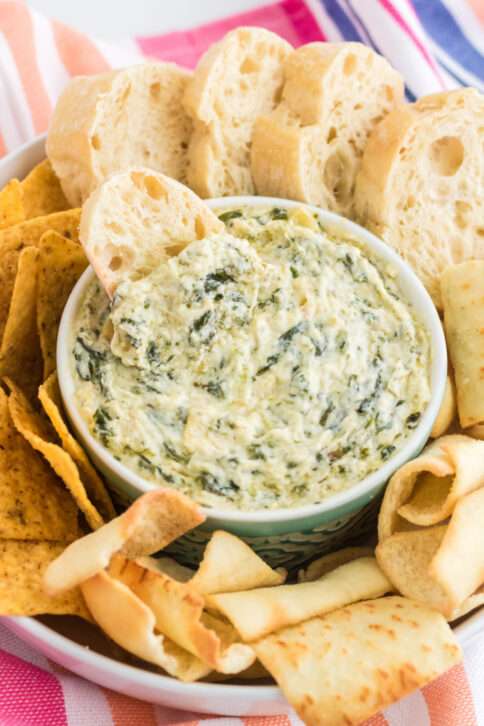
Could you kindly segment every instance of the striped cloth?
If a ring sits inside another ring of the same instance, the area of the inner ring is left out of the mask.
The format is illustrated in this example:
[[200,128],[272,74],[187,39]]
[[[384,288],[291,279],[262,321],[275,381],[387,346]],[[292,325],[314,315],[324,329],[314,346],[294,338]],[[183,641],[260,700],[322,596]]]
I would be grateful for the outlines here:
[[[57,22],[39,15],[22,3],[0,0],[0,157],[45,130],[57,96],[71,76],[97,72],[139,61],[141,54],[193,67],[202,52],[230,29],[239,25],[260,25],[278,33],[295,45],[318,40],[338,41],[344,39],[364,42],[385,55],[406,78],[408,98],[461,85],[474,85],[484,91],[484,0],[383,0],[281,0],[249,12],[191,30],[147,38],[127,39],[114,46],[86,36]],[[0,726],[151,726],[169,724],[232,726],[285,726],[302,724],[296,716],[239,719],[233,718],[217,719],[146,704],[94,685],[61,669],[31,649],[0,624]],[[465,661],[420,691],[415,693],[368,721],[366,726],[477,726],[484,723],[484,643],[477,640],[465,649]]]

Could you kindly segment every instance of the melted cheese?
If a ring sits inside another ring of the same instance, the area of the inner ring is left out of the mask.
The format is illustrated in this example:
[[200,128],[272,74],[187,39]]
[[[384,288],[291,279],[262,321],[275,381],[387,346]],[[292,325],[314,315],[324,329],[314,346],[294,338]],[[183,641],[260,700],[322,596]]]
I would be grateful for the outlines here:
[[331,238],[307,211],[244,209],[222,213],[228,232],[195,242],[139,281],[121,284],[111,306],[97,283],[91,285],[78,318],[73,356],[79,405],[93,432],[118,459],[151,480],[180,489],[204,505],[243,510],[290,507],[317,502],[356,483],[376,469],[400,447],[416,425],[429,399],[429,353],[427,336],[393,282],[391,270],[384,270],[353,242]]

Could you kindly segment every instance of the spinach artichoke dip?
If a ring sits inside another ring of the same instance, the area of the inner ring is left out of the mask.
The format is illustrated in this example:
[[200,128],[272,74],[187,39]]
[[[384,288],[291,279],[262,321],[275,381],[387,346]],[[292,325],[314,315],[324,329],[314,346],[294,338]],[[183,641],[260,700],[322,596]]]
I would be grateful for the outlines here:
[[395,453],[417,425],[430,397],[428,338],[406,302],[401,299],[392,271],[371,259],[355,242],[331,237],[308,209],[238,208],[220,214],[227,232],[194,242],[139,281],[121,283],[111,304],[96,280],[89,287],[76,321],[73,355],[77,402],[94,435],[121,462],[151,481],[183,491],[204,506],[245,511],[291,507],[316,503],[359,482]]

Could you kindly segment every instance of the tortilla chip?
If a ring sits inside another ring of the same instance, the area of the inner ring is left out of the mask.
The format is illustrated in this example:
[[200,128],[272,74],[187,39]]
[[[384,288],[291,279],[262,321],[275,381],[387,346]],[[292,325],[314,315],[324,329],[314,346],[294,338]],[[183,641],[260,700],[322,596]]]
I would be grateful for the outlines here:
[[93,503],[104,519],[108,521],[117,515],[106,486],[90,462],[83,449],[69,431],[61,413],[62,409],[62,403],[57,381],[57,376],[55,371],[39,389],[39,398],[46,413],[59,438],[65,451],[74,461],[78,469],[80,477],[85,486],[88,497]]
[[409,598],[423,603],[434,608],[449,619],[454,609],[453,604],[445,591],[429,573],[429,567],[443,540],[446,530],[446,526],[438,526],[414,531],[397,533],[386,539],[376,547],[377,560],[381,568],[399,593]]
[[9,249],[15,249],[20,250],[24,247],[31,246],[38,246],[42,236],[46,231],[53,230],[72,241],[79,242],[79,233],[80,209],[70,209],[68,210],[33,218],[0,231],[0,254]]
[[215,531],[205,549],[203,559],[190,583],[199,593],[205,594],[223,592],[235,592],[265,586],[278,585],[284,582],[287,573],[282,568],[278,571],[272,569],[244,542],[236,536],[224,531]]
[[6,539],[0,541],[0,616],[30,616],[42,614],[62,614],[77,615],[86,619],[91,620],[79,589],[72,590],[65,594],[53,597],[49,596],[43,591],[42,584],[43,574],[49,562],[61,553],[66,543],[38,541],[19,541]]
[[114,554],[119,553],[130,559],[135,559],[157,552],[182,535],[199,524],[205,519],[194,502],[176,490],[159,488],[138,498],[124,513],[101,528],[72,543],[48,568],[45,578],[46,589],[53,594],[67,590],[90,578],[108,566]]
[[49,160],[47,159],[37,165],[33,169],[21,183],[23,194],[25,213],[27,219],[50,214],[58,211],[68,210],[70,206],[65,197],[58,178],[53,170]]
[[17,267],[19,254],[24,247],[31,246],[38,246],[43,233],[51,229],[78,243],[78,230],[80,215],[79,208],[37,218],[21,223],[0,231],[0,253],[1,257],[0,274],[0,341],[3,334],[11,299]]
[[380,569],[375,559],[370,556],[349,562],[328,573],[316,581],[270,588],[262,588],[245,592],[210,595],[207,599],[208,605],[220,612],[232,623],[244,641],[250,642],[289,625],[297,624],[315,616],[324,614],[359,600],[380,596],[391,591],[392,585]]
[[25,214],[23,200],[23,191],[20,182],[16,179],[11,179],[0,192],[0,230],[19,223],[25,219]]
[[298,582],[310,582],[318,579],[329,572],[346,563],[364,557],[370,557],[375,553],[371,547],[349,547],[322,556],[309,564],[306,569],[302,569],[298,571]]
[[73,242],[53,231],[49,231],[42,236],[39,247],[38,270],[37,315],[38,330],[44,363],[44,380],[56,369],[56,348],[58,328],[63,310],[72,289],[88,264],[87,259],[81,246]]
[[60,446],[53,442],[56,436],[48,420],[34,410],[27,399],[20,390],[10,379],[5,379],[11,391],[9,398],[9,410],[16,428],[35,450],[41,453],[64,483],[92,529],[96,529],[104,525],[104,520],[89,499],[84,486],[79,476],[79,472],[73,460]]
[[256,643],[254,649],[265,667],[272,673],[287,699],[307,726],[349,726],[359,724],[395,701],[427,683],[460,661],[461,652],[454,635],[443,617],[438,613],[418,603],[398,597],[387,597],[382,599],[354,604],[330,614],[278,632]]
[[184,681],[195,681],[209,674],[211,668],[197,658],[155,632],[156,625],[155,614],[121,581],[112,577],[106,571],[101,571],[81,584],[83,595],[92,616],[105,633],[115,642],[129,652],[164,669],[167,673]]
[[456,504],[462,497],[484,485],[484,443],[471,438],[457,435],[440,438],[440,448],[446,456],[452,467],[452,475],[443,480],[424,473],[417,478],[411,499],[398,510],[399,515],[414,524],[424,526],[436,524],[448,518],[452,512]]
[[25,249],[20,253],[13,291],[0,352],[0,377],[8,376],[24,390],[30,398],[35,397],[39,385],[42,379],[42,366],[39,341],[36,324],[37,257],[38,252],[35,248],[31,247]]
[[444,435],[449,429],[456,417],[457,411],[455,384],[451,376],[448,373],[447,377],[444,395],[437,417],[434,422],[430,435],[431,438],[435,439]]
[[9,414],[7,396],[0,387],[0,539],[70,541],[78,535],[77,507],[52,470],[45,462],[42,457],[35,452],[17,431]]
[[255,660],[255,653],[251,647],[241,643],[239,637],[232,626],[204,612],[205,600],[189,583],[181,583],[155,569],[148,570],[138,564],[117,556],[111,562],[108,573],[128,586],[153,612],[155,616],[157,630],[217,671],[229,674],[238,673],[248,668]]
[[484,489],[480,489],[467,495],[457,503],[447,528],[442,542],[429,567],[429,572],[442,587],[448,595],[453,609],[461,607],[464,601],[472,595],[484,582]]
[[0,345],[3,338],[11,301],[17,270],[20,253],[17,249],[7,249],[2,251],[0,266]]

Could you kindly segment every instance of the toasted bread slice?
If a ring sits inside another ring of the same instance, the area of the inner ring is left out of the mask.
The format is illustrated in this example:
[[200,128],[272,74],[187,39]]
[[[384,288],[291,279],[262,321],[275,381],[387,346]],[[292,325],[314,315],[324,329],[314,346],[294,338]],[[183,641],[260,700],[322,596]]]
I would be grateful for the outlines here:
[[377,126],[366,148],[356,186],[355,209],[360,222],[374,231],[399,252],[421,278],[437,307],[441,308],[440,276],[447,266],[467,260],[484,258],[484,168],[482,156],[484,147],[484,96],[474,89],[468,88],[431,95],[393,111]]
[[192,241],[224,230],[224,225],[192,191],[173,179],[145,168],[136,168],[112,175],[97,188],[83,206],[80,224],[80,239],[88,258],[107,293],[111,296],[121,281],[138,279],[153,270],[164,256],[175,254]]
[[369,134],[377,122],[404,98],[402,77],[380,56],[360,43],[313,43],[301,47],[289,56],[284,65],[285,81],[282,101],[272,114],[260,116],[255,125],[252,139],[251,160],[252,175],[259,194],[292,198],[348,215],[351,210],[355,178]]
[[72,80],[59,99],[50,124],[46,148],[48,156],[70,204],[78,207],[109,174],[136,166],[145,166],[162,172],[179,180],[185,177],[187,148],[192,125],[180,102],[191,74],[171,63],[145,63],[121,70],[90,77],[79,77]]
[[205,198],[234,194],[254,194],[254,189],[250,169],[250,148],[253,124],[259,115],[268,113],[276,106],[283,82],[282,62],[291,51],[291,46],[280,37],[262,28],[242,27],[230,32],[202,57],[185,92],[184,105],[194,122],[194,129],[190,143],[187,182],[196,193]]

